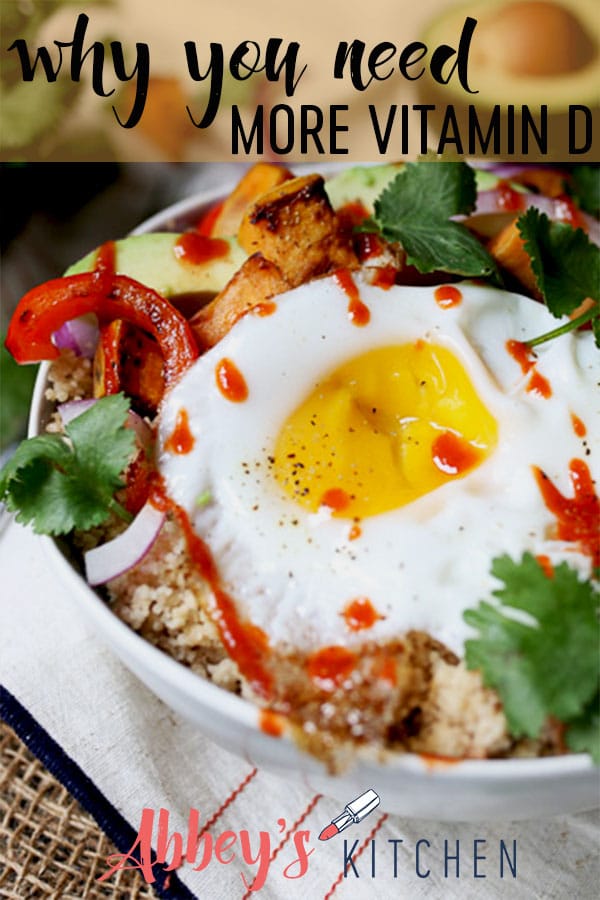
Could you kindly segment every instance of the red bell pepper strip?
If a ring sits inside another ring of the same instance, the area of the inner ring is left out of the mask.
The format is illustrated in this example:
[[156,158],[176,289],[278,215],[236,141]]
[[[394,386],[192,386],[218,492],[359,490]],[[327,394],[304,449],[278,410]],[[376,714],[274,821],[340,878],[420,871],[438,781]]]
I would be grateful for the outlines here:
[[199,355],[194,335],[186,319],[170,302],[152,289],[126,276],[109,273],[99,267],[94,271],[51,280],[33,289],[22,297],[11,320],[5,345],[18,363],[31,363],[58,358],[59,350],[52,342],[52,335],[65,322],[88,313],[95,313],[101,326],[119,317],[154,335],[163,356],[165,384],[170,387]]
[[196,226],[197,233],[207,237],[213,237],[214,227],[223,209],[224,201],[221,201],[212,206],[199,220]]

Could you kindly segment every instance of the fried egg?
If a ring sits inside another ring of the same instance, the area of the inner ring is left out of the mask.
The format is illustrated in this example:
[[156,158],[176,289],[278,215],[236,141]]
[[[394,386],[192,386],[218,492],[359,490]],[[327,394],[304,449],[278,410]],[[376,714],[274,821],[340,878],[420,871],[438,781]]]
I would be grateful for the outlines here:
[[[361,274],[338,273],[290,291],[240,320],[223,340],[198,360],[165,398],[160,416],[158,465],[169,497],[186,511],[193,528],[209,550],[223,586],[243,619],[262,629],[271,644],[308,652],[326,645],[358,646],[364,639],[383,641],[415,629],[425,631],[460,655],[468,632],[461,613],[489,595],[496,585],[489,571],[493,557],[506,553],[519,559],[525,550],[553,564],[566,559],[589,576],[592,562],[577,542],[557,538],[556,517],[546,504],[535,471],[541,471],[566,498],[574,495],[571,460],[581,459],[592,478],[600,478],[598,454],[600,441],[599,360],[591,333],[569,334],[540,347],[534,359],[520,342],[557,326],[545,307],[521,296],[469,283],[437,287],[376,287]],[[186,441],[175,439],[185,422]]]

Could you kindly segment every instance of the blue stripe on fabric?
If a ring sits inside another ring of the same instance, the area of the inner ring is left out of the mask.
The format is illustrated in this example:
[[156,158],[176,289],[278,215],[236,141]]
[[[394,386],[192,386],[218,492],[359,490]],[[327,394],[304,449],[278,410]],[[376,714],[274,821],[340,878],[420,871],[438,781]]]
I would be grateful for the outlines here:
[[[8,690],[0,684],[0,717],[9,725],[28,748],[43,764],[48,770],[94,818],[100,827],[115,845],[120,853],[128,854],[136,839],[137,833],[79,766],[56,742]],[[167,900],[197,900],[196,896],[181,882],[175,872],[166,873],[162,871],[156,873],[156,880],[151,886],[158,896]],[[137,848],[130,855],[139,860],[139,853]]]

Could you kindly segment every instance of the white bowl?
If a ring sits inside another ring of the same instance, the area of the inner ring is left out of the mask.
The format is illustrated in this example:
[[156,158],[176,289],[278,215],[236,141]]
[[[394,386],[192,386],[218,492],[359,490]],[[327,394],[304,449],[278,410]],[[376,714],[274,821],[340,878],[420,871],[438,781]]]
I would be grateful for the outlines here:
[[[468,760],[449,763],[428,761],[415,754],[386,754],[384,759],[364,752],[347,774],[331,776],[320,762],[298,749],[287,736],[274,738],[261,731],[257,707],[207,681],[150,644],[119,620],[96,592],[89,587],[71,560],[65,544],[45,537],[41,539],[49,560],[79,610],[129,669],[162,700],[192,722],[217,743],[255,765],[303,781],[312,789],[345,801],[371,787],[376,790],[386,811],[410,817],[449,821],[520,819],[591,809],[598,805],[598,771],[584,754],[535,759]],[[156,215],[137,229],[134,233],[181,228],[189,220],[193,221],[222,194],[222,189],[185,200]],[[38,434],[52,411],[44,396],[49,364],[41,365],[32,402],[28,434]]]

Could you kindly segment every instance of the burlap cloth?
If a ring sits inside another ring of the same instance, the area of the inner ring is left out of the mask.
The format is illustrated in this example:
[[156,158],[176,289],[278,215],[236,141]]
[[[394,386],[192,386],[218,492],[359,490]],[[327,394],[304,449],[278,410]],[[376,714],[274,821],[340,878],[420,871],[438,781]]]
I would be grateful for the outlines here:
[[109,882],[98,884],[95,879],[106,870],[106,857],[117,850],[99,828],[94,820],[29,751],[9,727],[0,720],[0,898],[87,898],[125,897],[137,900],[155,897],[155,893],[138,872],[118,871]]

